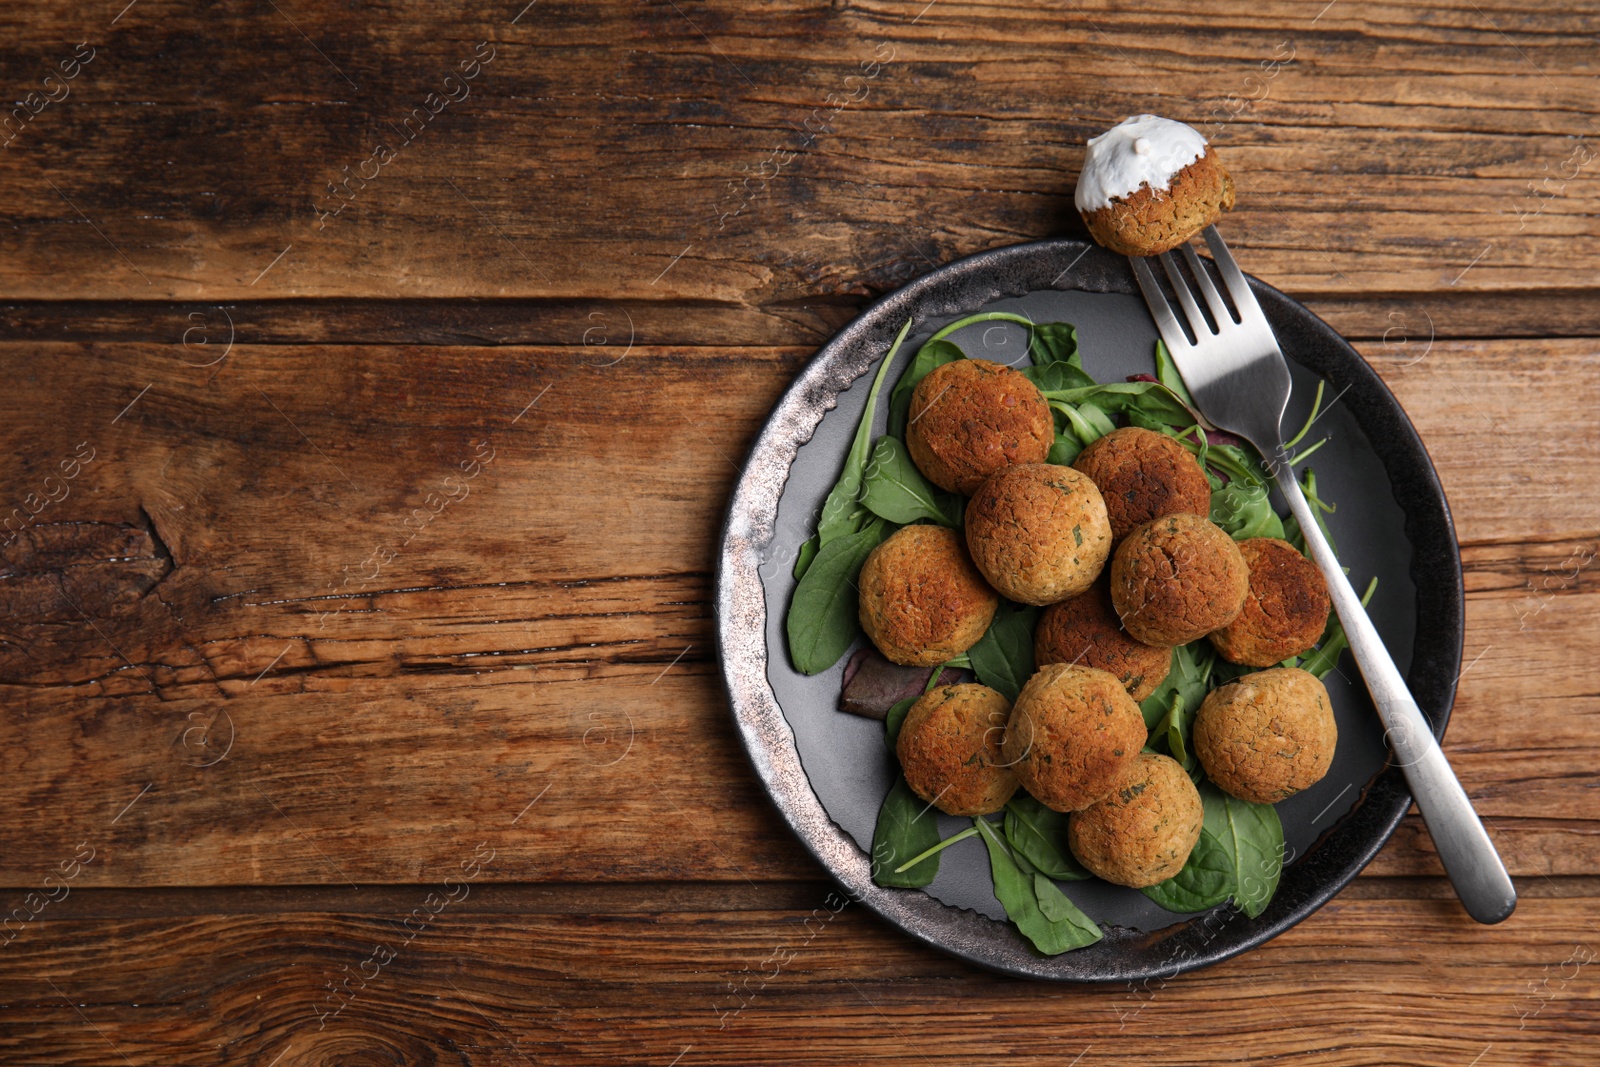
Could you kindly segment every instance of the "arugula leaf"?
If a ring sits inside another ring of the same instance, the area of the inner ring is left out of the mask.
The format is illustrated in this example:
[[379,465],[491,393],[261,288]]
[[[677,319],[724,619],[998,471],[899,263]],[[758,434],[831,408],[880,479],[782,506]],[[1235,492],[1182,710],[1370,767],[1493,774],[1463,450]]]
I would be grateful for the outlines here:
[[1007,915],[1025,937],[1043,954],[1054,955],[1097,942],[1103,935],[1099,926],[1082,913],[1051,880],[1032,868],[1025,859],[1021,861],[1008,849],[987,819],[979,817],[974,820],[989,853],[994,890]]
[[1015,701],[1023,685],[1034,672],[1033,631],[1039,608],[1002,601],[989,627],[981,638],[966,653],[979,682],[1003,694],[1008,701]]
[[805,674],[816,674],[831,667],[854,641],[859,632],[857,578],[868,555],[883,541],[889,525],[881,519],[874,519],[866,528],[824,543],[797,584],[785,623],[790,652],[796,668]]
[[861,529],[858,501],[866,468],[878,395],[887,372],[894,360],[899,347],[913,322],[909,317],[879,367],[869,392],[867,401],[841,474],[825,500],[817,526],[817,535],[820,547],[825,547],[836,538],[857,532]]
[[[1317,647],[1303,656],[1298,666],[1321,679],[1334,670],[1342,653],[1348,646],[1348,639],[1336,612],[1331,612],[1322,638]],[[1370,581],[1360,600],[1364,607],[1369,603],[1376,590],[1378,580],[1375,575]]]
[[937,852],[903,872],[896,873],[895,868],[940,843],[935,809],[914,795],[903,775],[898,775],[880,810],[874,832],[872,851],[872,878],[877,885],[890,887],[919,888],[932,883],[938,872],[939,856]]
[[1198,786],[1204,807],[1204,829],[1213,835],[1224,852],[1232,881],[1231,895],[1235,904],[1251,919],[1260,915],[1271,901],[1280,880],[1286,843],[1278,813],[1272,805],[1254,803],[1232,797],[1207,781]]
[[1239,481],[1230,481],[1227,485],[1211,494],[1210,520],[1236,540],[1243,540],[1260,537],[1284,538],[1284,527],[1282,521],[1272,508],[1266,487]]
[[1170,879],[1141,890],[1148,898],[1166,910],[1183,913],[1203,911],[1229,899],[1234,890],[1233,869],[1227,852],[1214,835],[1202,827],[1200,837],[1181,871]]
[[899,440],[889,435],[878,439],[866,468],[862,486],[861,503],[875,514],[891,522],[903,525],[926,519],[954,528],[959,528],[963,504],[961,496],[934,487],[920,472]]
[[[886,739],[890,751],[895,751],[897,744],[898,737],[906,715],[922,694],[902,700],[891,706],[885,717]],[[940,672],[944,668],[935,668],[935,676]]]
[[1068,815],[1051,810],[1030,795],[1019,793],[1006,805],[1003,824],[1005,840],[1014,852],[1023,856],[1043,875],[1057,880],[1079,880],[1090,877],[1090,872],[1081,866],[1071,854],[1067,842]]
[[893,437],[904,438],[913,393],[916,386],[926,375],[938,367],[956,360],[966,358],[964,352],[955,343],[936,337],[923,344],[891,393],[888,432]]

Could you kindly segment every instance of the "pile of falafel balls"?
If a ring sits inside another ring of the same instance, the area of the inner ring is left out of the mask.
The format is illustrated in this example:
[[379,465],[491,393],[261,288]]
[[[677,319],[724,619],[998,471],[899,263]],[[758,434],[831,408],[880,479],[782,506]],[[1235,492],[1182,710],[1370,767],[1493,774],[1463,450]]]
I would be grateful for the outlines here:
[[886,658],[903,665],[937,666],[965,652],[984,635],[1003,597],[1043,608],[1034,636],[1037,670],[1013,702],[987,685],[957,684],[933,688],[906,715],[895,748],[908,785],[920,798],[951,815],[979,816],[999,811],[1020,787],[1054,811],[1069,813],[1068,844],[1081,865],[1109,882],[1137,888],[1158,884],[1180,872],[1202,831],[1203,804],[1194,780],[1175,759],[1145,749],[1148,731],[1139,705],[1167,676],[1174,647],[1205,638],[1231,663],[1263,668],[1211,691],[1194,720],[1192,748],[1207,778],[1235,798],[1273,804],[1321,780],[1333,758],[1337,728],[1322,681],[1304,670],[1273,666],[1312,647],[1325,630],[1331,602],[1320,570],[1285,540],[1258,538],[1237,542],[1209,520],[1211,484],[1196,457],[1163,433],[1135,427],[1118,429],[1086,447],[1070,468],[1045,462],[1054,437],[1053,413],[1034,382],[1009,366],[970,357],[946,363],[924,376],[913,392],[905,445],[918,468],[933,484],[969,496],[963,532],[923,523],[902,527],[868,556],[859,576],[859,617],[864,630]]

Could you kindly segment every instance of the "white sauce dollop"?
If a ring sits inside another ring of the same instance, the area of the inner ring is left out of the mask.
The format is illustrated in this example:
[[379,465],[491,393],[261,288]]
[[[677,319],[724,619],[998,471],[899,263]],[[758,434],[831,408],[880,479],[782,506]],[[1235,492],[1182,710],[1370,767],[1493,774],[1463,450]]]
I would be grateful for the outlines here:
[[1108,207],[1114,199],[1128,197],[1146,185],[1155,190],[1168,189],[1174,176],[1183,168],[1201,157],[1206,150],[1207,140],[1197,130],[1183,123],[1153,115],[1143,114],[1128,118],[1108,131],[1089,140],[1084,164],[1074,197],[1079,211],[1090,212]]

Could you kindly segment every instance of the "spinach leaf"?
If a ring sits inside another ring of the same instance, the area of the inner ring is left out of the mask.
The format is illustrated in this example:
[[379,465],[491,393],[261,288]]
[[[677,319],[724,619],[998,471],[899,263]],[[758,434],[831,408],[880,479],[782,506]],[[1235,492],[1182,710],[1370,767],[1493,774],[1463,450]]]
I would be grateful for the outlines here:
[[1141,890],[1147,897],[1166,910],[1183,913],[1203,911],[1227,900],[1233,893],[1234,886],[1233,869],[1226,851],[1218,840],[1208,830],[1202,829],[1200,837],[1182,870],[1172,878]]
[[[911,708],[921,696],[919,695],[904,699],[891,706],[885,717],[886,735],[887,744],[891,752],[895,750],[899,733],[905,718]],[[935,676],[943,669],[935,668]]]
[[817,527],[820,548],[825,547],[836,538],[860,531],[862,518],[859,513],[858,502],[863,478],[866,470],[878,395],[888,369],[893,362],[899,347],[913,322],[909,317],[879,368],[872,384],[867,401],[841,474],[825,500]]
[[1211,494],[1210,520],[1236,540],[1261,537],[1284,538],[1284,527],[1282,521],[1272,508],[1266,486],[1231,480],[1227,485]]
[[867,557],[887,535],[888,523],[875,518],[867,527],[825,543],[797,584],[786,620],[786,629],[791,656],[797,669],[806,674],[816,674],[831,667],[849,647],[859,633],[857,579],[860,570]]
[[929,885],[937,875],[939,860],[937,852],[903,872],[896,873],[895,868],[940,843],[935,810],[912,792],[903,775],[898,775],[880,810],[874,831],[871,868],[873,881],[880,886],[914,888]]
[[979,817],[974,820],[988,850],[995,893],[1010,919],[1024,936],[1043,954],[1054,955],[1096,942],[1103,936],[1099,926],[1077,909],[1052,881],[1037,871],[1024,859],[1020,861],[1007,847],[987,819]]
[[1079,367],[1072,363],[1058,361],[1022,368],[1021,373],[1030,380],[1047,396],[1054,392],[1075,391],[1093,385],[1093,380]]
[[1034,672],[1033,631],[1039,609],[1002,601],[987,631],[966,653],[979,682],[1003,694],[1008,701],[1015,701],[1022,687]]
[[1014,852],[1023,856],[1042,874],[1049,878],[1061,880],[1079,880],[1090,877],[1090,872],[1081,866],[1071,854],[1067,842],[1068,815],[1051,810],[1031,796],[1020,792],[1006,805],[1003,824],[1005,840]]
[[1195,710],[1188,707],[1181,693],[1175,692],[1167,713],[1151,733],[1152,739],[1164,739],[1169,755],[1193,776],[1198,760],[1188,751]]
[[1084,447],[1075,436],[1069,436],[1058,433],[1055,437],[1054,442],[1047,456],[1047,462],[1070,467]]
[[1175,696],[1180,697],[1187,712],[1192,715],[1206,697],[1216,657],[1208,642],[1202,640],[1174,648],[1171,667],[1167,676],[1154,692],[1140,704],[1147,728],[1154,730],[1168,714]]
[[936,337],[922,345],[891,393],[888,432],[891,436],[903,439],[909,416],[909,409],[915,387],[926,375],[938,367],[966,356],[955,343]]
[[1081,371],[1081,359],[1075,327],[1068,323],[1054,322],[1033,325],[1030,330],[1029,343],[1030,358],[1037,368],[1056,363],[1067,364]]
[[1210,782],[1202,782],[1199,788],[1204,806],[1204,829],[1211,833],[1223,850],[1230,871],[1232,900],[1248,917],[1255,918],[1263,912],[1275,893],[1280,879],[1285,850],[1283,831],[1277,811],[1273,806],[1245,801],[1226,794]]
[[926,519],[955,529],[960,525],[962,502],[961,496],[937,488],[927,481],[912,461],[904,445],[894,437],[884,436],[877,441],[866,468],[862,486],[861,503],[873,513],[891,522],[903,525]]
[[814,534],[802,544],[797,556],[793,574],[797,581],[802,578],[817,554],[820,546],[818,537]]

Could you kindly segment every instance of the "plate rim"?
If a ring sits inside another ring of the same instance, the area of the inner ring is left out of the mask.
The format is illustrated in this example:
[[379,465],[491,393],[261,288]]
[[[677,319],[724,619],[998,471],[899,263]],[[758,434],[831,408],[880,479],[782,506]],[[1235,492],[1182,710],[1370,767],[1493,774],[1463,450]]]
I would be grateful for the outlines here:
[[[766,603],[759,572],[761,551],[771,543],[777,511],[795,457],[845,389],[878,364],[905,312],[925,322],[1038,290],[1138,293],[1128,261],[1087,241],[1059,238],[1000,246],[955,259],[873,300],[822,345],[775,402],[753,444],[725,508],[715,581],[716,639],[724,691],[748,759],[787,827],[848,896],[903,932],[957,959],[1009,976],[1089,984],[1167,978],[1250,951],[1307,918],[1351,882],[1391,838],[1412,803],[1402,772],[1390,761],[1366,784],[1352,811],[1319,836],[1299,863],[1290,898],[1285,886],[1245,933],[1214,947],[1213,918],[1225,927],[1242,916],[1230,903],[1185,917],[1153,932],[1111,927],[1102,943],[1048,958],[1027,948],[1008,923],[940,902],[920,890],[880,888],[870,881],[870,857],[827,815],[804,773],[793,734],[767,679]],[[1351,377],[1352,411],[1370,440],[1377,437],[1367,419],[1386,419],[1384,445],[1377,453],[1404,517],[1419,618],[1408,679],[1437,737],[1442,738],[1450,717],[1464,648],[1465,596],[1458,542],[1449,503],[1431,458],[1404,409],[1374,369],[1338,332],[1299,302],[1253,276],[1245,275],[1276,329],[1310,329],[1329,345],[1331,360],[1293,361],[1326,379],[1329,361]],[[1176,949],[1163,964],[1142,956],[1134,964],[1088,970],[1074,961],[1112,962],[1104,954],[1129,944],[1149,949],[1170,944]],[[1323,842],[1342,829],[1356,844],[1322,877]],[[942,308],[940,287],[959,288],[973,279],[982,282],[987,296],[945,294]],[[771,500],[766,523],[752,522],[751,504],[759,497]],[[1052,281],[1037,285],[1039,268],[1068,264]],[[1400,478],[1422,494],[1402,497]],[[759,646],[759,664],[741,661]]]

